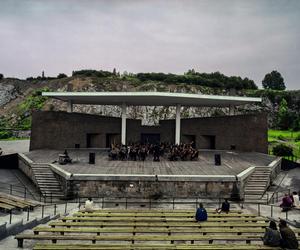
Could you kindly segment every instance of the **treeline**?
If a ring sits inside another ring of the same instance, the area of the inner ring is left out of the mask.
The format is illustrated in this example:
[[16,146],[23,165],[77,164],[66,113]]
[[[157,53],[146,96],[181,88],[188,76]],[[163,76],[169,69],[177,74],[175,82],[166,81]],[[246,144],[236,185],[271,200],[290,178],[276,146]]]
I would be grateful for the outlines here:
[[209,73],[200,73],[193,70],[190,70],[182,75],[178,74],[164,73],[158,73],[154,72],[150,73],[138,73],[136,74],[124,72],[122,75],[114,69],[113,72],[100,70],[85,70],[73,71],[72,76],[100,77],[112,77],[116,76],[118,77],[125,78],[128,80],[133,79],[137,79],[142,82],[149,81],[157,81],[167,83],[182,83],[198,85],[215,88],[222,88],[229,89],[233,88],[238,89],[257,89],[257,87],[253,80],[247,78],[242,78],[238,76],[231,76],[229,77],[219,72]]
[[198,85],[215,88],[223,88],[228,89],[232,88],[239,89],[256,89],[258,88],[254,82],[254,81],[247,78],[242,79],[241,77],[237,76],[231,76],[229,77],[219,72],[209,73],[200,73],[193,70],[189,70],[188,72],[182,75],[173,74],[157,73],[137,73],[136,76],[140,81],[145,81],[149,80],[154,81],[159,81],[167,83],[182,83]]

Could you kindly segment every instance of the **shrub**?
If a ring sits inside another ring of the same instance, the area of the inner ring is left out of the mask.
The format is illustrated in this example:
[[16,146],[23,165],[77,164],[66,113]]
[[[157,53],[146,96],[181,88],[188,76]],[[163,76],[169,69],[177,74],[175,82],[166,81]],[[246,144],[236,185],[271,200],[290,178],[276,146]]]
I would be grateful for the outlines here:
[[8,131],[0,131],[0,139],[7,139],[11,137],[12,136],[12,132]]
[[61,74],[58,74],[57,78],[59,79],[64,78],[68,77],[67,76],[67,75],[63,73],[59,73]]
[[276,137],[280,140],[285,140],[285,137],[283,135],[279,135]]
[[295,141],[296,142],[300,141],[300,134],[296,136]]
[[292,147],[282,144],[280,144],[276,145],[273,149],[273,154],[277,156],[293,156],[293,151]]

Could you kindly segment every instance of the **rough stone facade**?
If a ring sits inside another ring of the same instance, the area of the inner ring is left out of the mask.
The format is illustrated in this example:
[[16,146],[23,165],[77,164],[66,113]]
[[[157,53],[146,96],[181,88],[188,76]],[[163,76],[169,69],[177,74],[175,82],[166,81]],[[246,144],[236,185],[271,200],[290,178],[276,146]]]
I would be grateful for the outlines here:
[[[32,130],[31,135],[30,150],[39,149],[55,149],[74,148],[77,143],[82,148],[88,147],[87,135],[93,135],[93,147],[103,148],[107,147],[107,135],[114,135],[118,144],[120,142],[121,118],[109,117],[78,113],[73,113],[46,111],[38,111],[33,113],[32,118]],[[224,150],[235,149],[241,151],[254,151],[263,153],[267,153],[267,121],[266,114],[261,113],[256,115],[246,115],[198,118],[181,119],[181,140],[184,141],[194,137],[197,148],[206,149],[210,148],[212,138],[214,146],[210,149]],[[160,142],[169,142],[173,143],[175,140],[175,120],[161,120],[159,126],[141,126],[141,120],[127,119],[127,142],[139,142],[141,139],[141,134],[160,134]]]
[[66,180],[63,178],[59,178],[62,186],[64,187],[65,197],[73,197],[71,198],[80,197],[115,197],[150,198],[175,197],[179,198],[194,197],[209,197],[213,198],[220,197],[230,197],[233,191],[234,182],[215,182],[211,181],[203,182],[192,181],[194,182],[182,181],[165,181],[161,182],[145,181],[114,181],[96,180],[92,181],[80,180]]

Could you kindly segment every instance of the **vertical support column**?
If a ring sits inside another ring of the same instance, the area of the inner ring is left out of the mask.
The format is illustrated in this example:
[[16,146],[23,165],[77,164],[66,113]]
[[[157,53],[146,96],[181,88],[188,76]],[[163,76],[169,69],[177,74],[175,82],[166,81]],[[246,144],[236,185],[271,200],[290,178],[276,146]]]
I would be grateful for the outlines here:
[[180,133],[181,119],[180,121],[181,117],[180,113],[181,107],[181,105],[179,104],[177,104],[176,109],[176,117],[175,132],[175,144],[180,144]]
[[122,106],[122,110],[121,117],[122,121],[121,128],[121,143],[124,145],[126,145],[126,117],[127,119],[126,113],[127,107],[125,103],[123,103]]
[[229,115],[232,116],[235,114],[235,106],[233,105],[229,105]]
[[73,103],[70,99],[67,104],[67,112],[72,113],[73,111]]

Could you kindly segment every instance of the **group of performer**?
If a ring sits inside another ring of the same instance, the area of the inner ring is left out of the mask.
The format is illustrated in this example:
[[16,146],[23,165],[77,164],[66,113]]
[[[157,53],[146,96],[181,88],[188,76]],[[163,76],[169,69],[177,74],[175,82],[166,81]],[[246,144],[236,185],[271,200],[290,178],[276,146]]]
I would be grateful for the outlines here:
[[176,161],[180,160],[184,161],[189,160],[197,160],[199,155],[199,151],[195,149],[194,142],[187,144],[182,144],[178,145],[167,143],[153,144],[147,143],[143,144],[137,143],[132,143],[128,145],[112,145],[109,152],[109,156],[111,160],[122,160],[145,161],[149,157],[153,156],[153,161],[160,161],[160,157],[167,155],[167,158],[171,161]]

